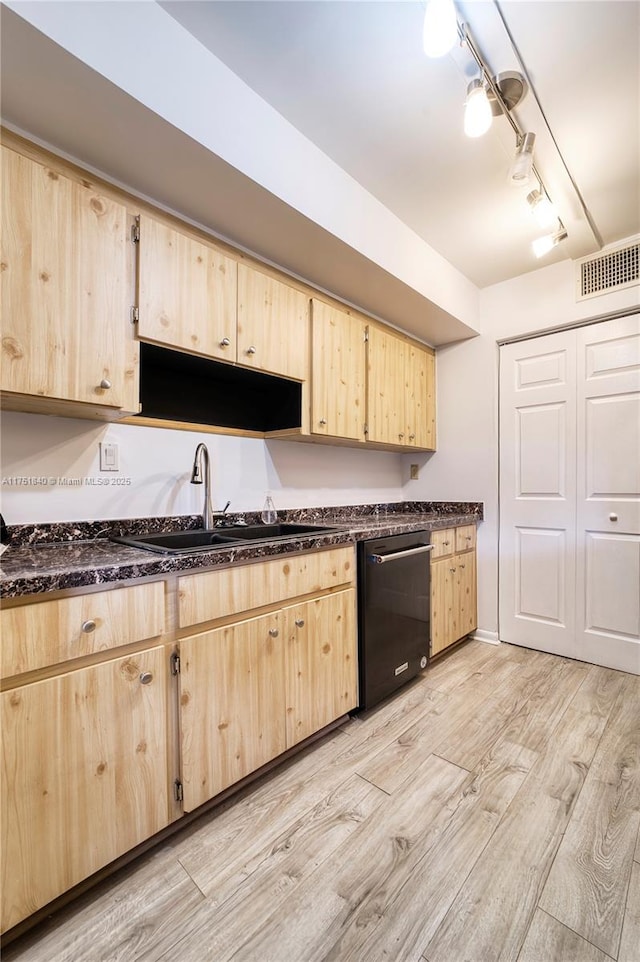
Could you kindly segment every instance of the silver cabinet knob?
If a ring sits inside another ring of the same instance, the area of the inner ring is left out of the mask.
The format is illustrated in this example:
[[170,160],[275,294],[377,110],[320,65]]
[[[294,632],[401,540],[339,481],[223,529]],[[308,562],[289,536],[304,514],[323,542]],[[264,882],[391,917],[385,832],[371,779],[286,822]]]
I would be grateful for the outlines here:
[[456,569],[455,567],[451,567],[450,570],[451,573],[453,573],[457,570]]
[[109,379],[103,378],[100,382],[99,387],[102,389],[109,389],[112,387],[112,383]]
[[96,628],[96,622],[92,620],[87,620],[82,624],[81,628],[84,633],[92,633]]
[[415,440],[415,434],[410,434],[409,436],[409,440],[411,441]]
[[277,638],[279,633],[278,629],[273,628],[269,630],[269,635],[273,638]]
[[228,337],[224,337],[219,343],[219,347],[225,348],[229,346],[231,342],[229,338]]
[[256,347],[252,345],[247,348],[246,353],[248,355],[252,355],[256,353]]
[[609,516],[609,520],[613,522],[616,522],[618,519],[618,515],[615,513],[610,513]]
[[325,424],[326,426],[327,422],[326,418],[322,418],[319,420],[319,424],[324,426]]
[[153,679],[153,675],[152,672],[146,671],[140,674],[139,678],[141,685],[147,685],[151,683]]
[[462,569],[466,568],[465,567],[465,564],[461,564],[458,566]]
[[404,433],[399,433],[399,435],[398,435],[400,440],[404,439]]
[[304,619],[296,619],[295,621],[295,625],[300,628],[303,627],[305,623]]
[[448,541],[443,541],[443,546],[449,546],[450,544],[450,542]]
[[472,540],[472,536],[465,536],[465,540],[467,541],[471,541]]

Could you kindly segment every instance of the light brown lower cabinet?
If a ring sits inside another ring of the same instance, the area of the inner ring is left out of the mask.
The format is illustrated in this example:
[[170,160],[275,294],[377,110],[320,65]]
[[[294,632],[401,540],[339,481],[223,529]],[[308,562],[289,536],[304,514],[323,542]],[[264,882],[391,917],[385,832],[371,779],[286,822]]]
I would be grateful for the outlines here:
[[[2,763],[1,769],[2,927],[3,933],[181,817],[354,708],[357,703],[357,644],[355,624],[355,550],[350,546],[284,556],[251,564],[162,578],[156,581],[6,605],[0,613],[3,648],[1,661]],[[176,783],[183,788],[183,804],[175,796]]]
[[168,666],[162,645],[132,655],[34,682],[2,692],[2,929],[6,930],[82,880],[166,826],[169,822],[166,717],[166,675]]
[[355,589],[351,588],[253,618],[180,639],[180,717],[184,810],[189,812],[355,707],[357,700],[357,664],[355,646]]
[[432,532],[433,550],[430,567],[431,589],[431,655],[434,656],[470,633],[477,627],[477,583],[475,537],[475,526],[470,525]]

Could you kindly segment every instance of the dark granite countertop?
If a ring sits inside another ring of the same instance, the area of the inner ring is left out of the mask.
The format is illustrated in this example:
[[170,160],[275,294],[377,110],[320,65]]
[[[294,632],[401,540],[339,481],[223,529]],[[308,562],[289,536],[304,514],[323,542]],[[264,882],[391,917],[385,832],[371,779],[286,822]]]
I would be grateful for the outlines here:
[[[191,529],[202,526],[199,518],[134,519],[129,521],[62,523],[55,525],[23,525],[10,528],[11,544],[0,559],[0,597],[8,599],[85,586],[98,585],[230,565],[284,554],[344,545],[372,537],[381,537],[413,531],[476,523],[483,519],[482,503],[426,502],[405,502],[391,504],[283,511],[278,513],[281,520],[320,523],[333,529],[325,534],[308,534],[271,542],[242,544],[179,555],[152,553],[108,540],[108,535]],[[258,520],[255,516],[245,515],[248,521]]]

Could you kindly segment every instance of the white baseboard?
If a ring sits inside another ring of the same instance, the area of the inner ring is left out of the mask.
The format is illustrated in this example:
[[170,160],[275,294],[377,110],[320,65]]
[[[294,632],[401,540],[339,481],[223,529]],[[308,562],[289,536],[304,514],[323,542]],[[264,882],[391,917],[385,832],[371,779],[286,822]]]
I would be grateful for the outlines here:
[[471,637],[475,640],[481,641],[490,644],[497,645],[501,644],[497,631],[491,631],[483,629],[476,629]]

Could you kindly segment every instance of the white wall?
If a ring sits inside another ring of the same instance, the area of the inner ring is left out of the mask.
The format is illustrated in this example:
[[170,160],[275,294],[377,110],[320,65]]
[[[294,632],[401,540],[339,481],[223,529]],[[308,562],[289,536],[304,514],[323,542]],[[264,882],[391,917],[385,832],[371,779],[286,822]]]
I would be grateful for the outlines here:
[[[268,441],[53,417],[5,412],[2,417],[0,434],[2,457],[2,512],[7,524],[200,514],[202,510],[203,488],[189,484],[195,448],[201,440],[207,444],[212,460],[212,500],[217,511],[230,499],[230,511],[254,511],[262,509],[266,490],[271,490],[276,508],[320,506],[397,501],[403,499],[401,455],[283,441]],[[119,447],[120,469],[116,474],[99,471],[99,441],[115,441]],[[46,483],[19,483],[20,478],[42,478]],[[77,480],[80,484],[65,485],[63,480]],[[109,480],[109,485],[97,484],[96,480]]]
[[[639,305],[640,288],[635,287],[576,303],[575,297],[575,263],[564,261],[485,289],[481,293],[480,336],[460,344],[448,346],[437,351],[437,398],[438,436],[436,453],[429,459],[423,457],[420,481],[405,481],[405,498],[410,499],[449,500],[479,500],[485,503],[485,520],[478,531],[478,613],[480,630],[492,638],[498,631],[498,357],[497,340],[562,325]],[[405,479],[408,473],[408,462],[419,459],[405,455]]]

